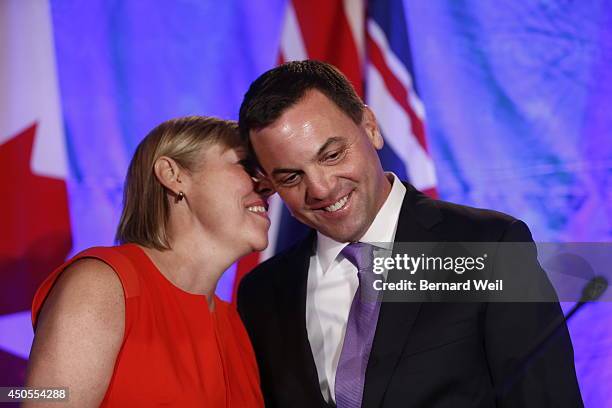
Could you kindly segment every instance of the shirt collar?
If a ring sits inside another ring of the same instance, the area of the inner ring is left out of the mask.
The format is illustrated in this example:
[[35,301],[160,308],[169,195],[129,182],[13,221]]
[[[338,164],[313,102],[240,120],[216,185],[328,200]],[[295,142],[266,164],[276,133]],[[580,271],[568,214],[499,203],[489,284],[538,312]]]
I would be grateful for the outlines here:
[[[406,189],[399,178],[392,172],[387,172],[386,176],[392,183],[392,187],[390,192],[369,228],[359,241],[374,244],[382,247],[385,243],[387,248],[394,240],[402,204],[406,191]],[[317,232],[317,243],[316,254],[323,273],[327,271],[342,250],[349,243],[336,241],[329,237]]]

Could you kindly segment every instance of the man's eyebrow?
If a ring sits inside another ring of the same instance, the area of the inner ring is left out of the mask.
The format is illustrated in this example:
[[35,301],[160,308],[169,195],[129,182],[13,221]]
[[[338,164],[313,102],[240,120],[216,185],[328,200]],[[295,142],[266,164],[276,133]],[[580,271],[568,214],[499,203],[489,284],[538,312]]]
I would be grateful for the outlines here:
[[[344,139],[340,137],[329,137],[325,142],[318,150],[315,157],[320,157],[330,145],[343,141]],[[299,173],[300,171],[299,169],[283,168],[275,168],[272,172],[272,177],[280,174],[295,173]]]
[[285,168],[275,168],[272,172],[272,176],[275,176],[281,174],[294,173],[299,172],[301,171],[297,169]]

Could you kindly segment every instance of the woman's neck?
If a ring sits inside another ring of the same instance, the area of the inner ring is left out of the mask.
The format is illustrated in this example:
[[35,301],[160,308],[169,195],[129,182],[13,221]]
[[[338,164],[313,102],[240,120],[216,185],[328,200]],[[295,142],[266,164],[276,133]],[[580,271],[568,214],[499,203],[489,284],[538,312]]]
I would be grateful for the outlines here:
[[146,252],[160,271],[169,281],[182,290],[188,293],[206,295],[210,308],[214,307],[213,299],[217,284],[223,272],[229,268],[238,257],[231,248],[226,248],[217,241],[201,234],[183,233],[170,241],[171,250],[161,250],[145,248]]

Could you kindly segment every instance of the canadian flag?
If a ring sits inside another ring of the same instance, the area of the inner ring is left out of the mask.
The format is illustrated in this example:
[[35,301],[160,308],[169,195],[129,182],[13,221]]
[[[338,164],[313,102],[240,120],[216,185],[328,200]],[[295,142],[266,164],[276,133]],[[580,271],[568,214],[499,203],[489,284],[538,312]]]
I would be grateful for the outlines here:
[[56,71],[52,24],[49,3],[45,0],[26,1],[18,0],[1,0],[0,5],[0,314],[0,385],[18,385],[23,382],[26,362],[32,339],[30,308],[33,295],[40,282],[57,266],[63,262],[71,247],[71,233],[66,182],[68,170]]

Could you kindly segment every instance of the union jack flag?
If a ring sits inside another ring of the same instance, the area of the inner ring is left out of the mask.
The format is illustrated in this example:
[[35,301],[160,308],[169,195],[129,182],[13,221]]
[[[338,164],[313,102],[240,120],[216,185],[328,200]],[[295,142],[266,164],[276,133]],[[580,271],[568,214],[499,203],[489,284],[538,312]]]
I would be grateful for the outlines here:
[[[295,60],[314,59],[332,63],[345,74],[359,94],[375,113],[386,143],[379,154],[384,168],[397,174],[401,179],[410,181],[416,188],[432,196],[436,196],[436,178],[434,164],[428,150],[424,124],[425,112],[418,94],[414,78],[409,37],[403,0],[291,0],[287,6],[283,27],[279,55],[279,63]],[[272,222],[269,234],[269,247],[264,252],[251,254],[238,263],[234,285],[234,295],[242,277],[257,264],[292,244],[304,235],[305,228],[291,217],[277,195],[271,199],[269,212]]]

